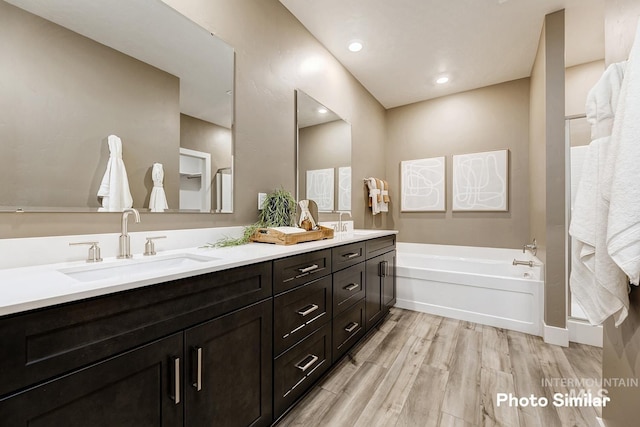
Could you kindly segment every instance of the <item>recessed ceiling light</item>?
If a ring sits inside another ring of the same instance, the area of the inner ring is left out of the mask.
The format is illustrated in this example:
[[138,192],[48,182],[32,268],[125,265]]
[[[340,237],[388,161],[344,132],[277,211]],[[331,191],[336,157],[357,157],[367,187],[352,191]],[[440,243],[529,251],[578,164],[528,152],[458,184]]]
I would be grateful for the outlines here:
[[363,44],[361,41],[357,40],[354,40],[350,42],[348,48],[351,52],[358,52],[363,49]]
[[444,84],[448,82],[449,80],[450,79],[446,76],[440,76],[436,81],[437,84]]
[[323,114],[329,113],[327,112],[329,111],[325,108],[318,108],[318,113]]

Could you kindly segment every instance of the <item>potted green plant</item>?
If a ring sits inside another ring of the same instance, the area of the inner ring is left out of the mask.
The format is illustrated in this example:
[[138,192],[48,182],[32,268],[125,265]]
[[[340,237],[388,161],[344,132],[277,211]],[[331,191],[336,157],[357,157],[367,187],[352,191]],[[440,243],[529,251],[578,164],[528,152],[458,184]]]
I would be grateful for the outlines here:
[[296,202],[291,193],[282,188],[269,193],[264,200],[260,214],[259,221],[244,228],[243,236],[236,238],[224,238],[213,244],[209,244],[208,246],[222,247],[242,245],[248,243],[252,235],[260,228],[289,226],[293,226],[295,221],[296,206]]

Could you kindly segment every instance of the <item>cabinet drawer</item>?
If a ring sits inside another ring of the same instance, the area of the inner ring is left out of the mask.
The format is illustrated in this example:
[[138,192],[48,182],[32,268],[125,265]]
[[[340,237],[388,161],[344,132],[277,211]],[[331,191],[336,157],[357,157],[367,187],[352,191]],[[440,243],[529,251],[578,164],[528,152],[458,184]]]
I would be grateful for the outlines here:
[[90,299],[11,316],[0,319],[0,334],[2,341],[0,348],[0,363],[3,369],[0,384],[0,396],[5,394],[73,370],[158,338],[264,299],[272,295],[272,278],[271,261],[218,272],[196,276]]
[[287,258],[277,260],[273,262],[274,273],[274,292],[279,293],[311,281],[327,274],[331,273],[331,249],[324,250],[292,256]]
[[363,262],[333,274],[333,310],[334,316],[340,313],[365,296],[365,263]]
[[332,248],[332,271],[338,271],[361,262],[365,260],[365,242],[357,242],[355,243]]
[[326,324],[314,333],[274,360],[274,419],[276,419],[304,393],[329,367],[331,363],[331,324]]
[[362,298],[360,301],[343,313],[336,317],[333,321],[333,344],[332,351],[334,364],[358,339],[364,335],[365,331],[364,325],[365,319],[365,302]]
[[382,254],[395,249],[396,243],[396,234],[392,235],[386,236],[366,241],[366,258],[368,259]]
[[315,281],[274,297],[274,353],[278,355],[323,324],[330,320],[332,315],[332,283],[331,276],[326,276]]

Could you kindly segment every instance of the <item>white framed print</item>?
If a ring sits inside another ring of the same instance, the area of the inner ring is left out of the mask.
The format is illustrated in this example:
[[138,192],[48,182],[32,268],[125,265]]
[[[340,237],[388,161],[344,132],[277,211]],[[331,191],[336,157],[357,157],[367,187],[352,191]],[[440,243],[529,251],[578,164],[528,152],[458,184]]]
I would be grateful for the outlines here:
[[306,198],[315,201],[319,211],[330,212],[334,210],[334,168],[326,168],[328,169],[307,170],[306,175]]
[[453,155],[453,180],[452,207],[453,211],[508,211],[508,150],[501,150],[477,153],[458,155]]
[[401,211],[405,212],[416,211],[446,211],[445,194],[445,156],[439,157],[411,160],[401,161]]

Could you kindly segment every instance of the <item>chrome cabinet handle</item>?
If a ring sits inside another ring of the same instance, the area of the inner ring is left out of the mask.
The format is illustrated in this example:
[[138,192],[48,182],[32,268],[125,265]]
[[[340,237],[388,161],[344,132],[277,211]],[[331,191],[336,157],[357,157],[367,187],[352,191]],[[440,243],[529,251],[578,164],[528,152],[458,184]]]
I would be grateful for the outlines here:
[[198,346],[193,348],[193,355],[194,361],[193,365],[197,368],[194,377],[194,382],[193,380],[192,385],[197,391],[201,391],[202,387],[202,372],[203,352],[203,348]]
[[175,356],[171,358],[173,365],[173,369],[171,370],[172,374],[172,380],[173,384],[172,391],[173,395],[170,396],[176,405],[180,403],[180,358]]
[[300,268],[297,270],[301,273],[306,273],[317,269],[320,267],[316,264],[314,264],[312,265],[304,268]]
[[312,366],[313,364],[319,360],[319,357],[311,354],[310,354],[296,364],[294,366],[304,372]]
[[356,322],[351,322],[351,323],[347,325],[344,329],[345,331],[349,333],[353,332],[357,327],[358,329],[359,324]]
[[388,261],[381,261],[379,264],[379,276],[382,277],[387,277],[389,273],[389,265]]
[[358,253],[350,253],[342,255],[344,258],[351,259],[360,256],[360,254]]
[[352,283],[347,286],[342,289],[344,289],[348,291],[353,291],[355,289],[359,288],[360,285],[356,283]]
[[319,308],[319,306],[315,304],[311,304],[305,307],[304,307],[298,311],[296,313],[304,317],[311,313],[315,311]]

